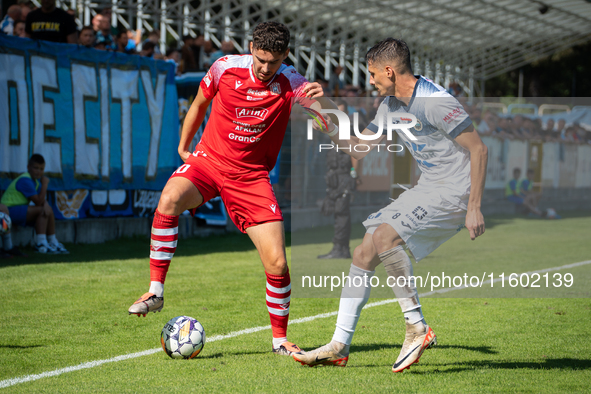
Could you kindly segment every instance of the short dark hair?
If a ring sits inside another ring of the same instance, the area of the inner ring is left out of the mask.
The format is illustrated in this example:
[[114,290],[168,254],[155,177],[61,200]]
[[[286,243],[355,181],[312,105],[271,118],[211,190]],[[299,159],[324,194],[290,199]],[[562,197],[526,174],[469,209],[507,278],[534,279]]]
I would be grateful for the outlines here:
[[410,51],[406,43],[402,40],[389,37],[381,41],[372,47],[366,54],[366,62],[369,64],[373,63],[388,62],[396,63],[395,66],[398,73],[403,74],[408,72],[412,73],[412,67],[410,59]]
[[265,51],[284,53],[289,49],[290,33],[288,28],[281,23],[269,21],[271,22],[264,22],[257,25],[253,32],[253,48]]
[[80,34],[81,33],[86,30],[89,30],[93,32],[93,36],[95,33],[95,32],[92,26],[88,25],[86,26],[85,26],[80,30]]
[[127,36],[127,34],[128,30],[126,28],[122,27],[120,27],[116,35],[116,39],[118,39],[124,35]]
[[40,154],[33,154],[30,158],[28,162],[29,165],[34,164],[32,163],[43,165],[45,164],[45,160],[43,156]]
[[146,42],[145,41],[142,45],[142,50],[147,50],[145,51],[154,50],[156,46],[156,44],[150,41]]

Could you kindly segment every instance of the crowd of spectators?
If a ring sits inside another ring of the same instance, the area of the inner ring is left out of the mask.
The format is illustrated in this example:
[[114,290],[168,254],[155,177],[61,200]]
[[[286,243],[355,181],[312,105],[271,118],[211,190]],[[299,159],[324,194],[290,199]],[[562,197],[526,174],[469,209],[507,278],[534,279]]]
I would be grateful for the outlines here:
[[31,0],[18,0],[19,3],[9,6],[0,24],[0,32],[4,34],[26,38],[62,43],[76,44],[98,50],[117,52],[166,60],[175,64],[177,75],[187,72],[206,71],[214,61],[226,55],[238,53],[230,40],[222,42],[219,49],[209,40],[205,40],[203,35],[191,36],[185,36],[180,44],[175,41],[170,42],[166,52],[162,53],[159,45],[160,33],[157,29],[151,30],[142,42],[142,30],[128,30],[122,26],[115,27],[111,25],[112,15],[112,8],[104,8],[92,18],[92,24],[79,29],[76,20],[76,14],[74,10],[66,10],[56,7],[56,0],[41,0],[41,7],[37,8]]
[[[75,19],[75,13],[72,9],[67,11],[56,7],[55,0],[41,0],[41,7],[37,8],[31,0],[18,0],[17,4],[8,7],[6,14],[0,23],[0,31],[5,34],[55,42],[70,43],[96,49],[167,60],[175,64],[177,75],[188,72],[205,71],[218,59],[226,55],[239,54],[231,41],[223,41],[218,50],[210,40],[205,40],[203,35],[181,37],[183,43],[171,42],[165,53],[160,52],[160,32],[154,28],[142,43],[142,31],[127,30],[122,26],[115,27],[111,25],[112,15],[112,8],[105,8],[94,16],[91,25],[82,27],[79,31]],[[448,92],[460,100],[473,121],[476,130],[483,136],[494,136],[506,139],[531,140],[540,140],[551,142],[591,143],[591,133],[577,124],[567,124],[564,119],[559,119],[556,123],[551,119],[544,122],[539,118],[532,118],[518,114],[508,116],[465,103],[464,91],[458,83],[450,82]],[[356,86],[345,84],[341,78],[343,66],[335,66],[332,71],[329,80],[316,80],[324,87],[326,96],[349,98],[370,96],[367,92]],[[374,103],[368,109],[366,105],[348,105],[349,112],[359,112],[364,121],[370,118],[378,105]]]
[[499,114],[490,110],[482,111],[480,107],[476,105],[472,106],[465,104],[463,105],[473,121],[476,130],[483,136],[496,136],[504,139],[519,140],[540,140],[546,142],[562,142],[581,143],[591,144],[591,131],[588,131],[577,123],[567,124],[566,120],[561,118],[556,122],[552,119],[548,119],[544,122],[541,118],[518,114],[507,115],[503,114]]

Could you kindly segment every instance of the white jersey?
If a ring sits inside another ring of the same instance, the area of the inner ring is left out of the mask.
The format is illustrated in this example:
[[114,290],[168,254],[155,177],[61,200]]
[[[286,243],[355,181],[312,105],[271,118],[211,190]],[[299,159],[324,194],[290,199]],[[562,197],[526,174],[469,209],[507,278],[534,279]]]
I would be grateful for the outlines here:
[[[417,124],[409,130],[416,139],[412,140],[400,130],[396,129],[399,137],[409,149],[422,172],[418,185],[422,188],[428,188],[449,189],[444,194],[449,195],[453,202],[466,210],[466,196],[470,191],[470,153],[455,142],[455,138],[473,123],[461,104],[441,87],[423,76],[419,76],[408,106],[393,96],[386,97],[381,104],[376,117],[367,128],[374,132],[378,132],[382,126],[384,130],[389,113],[411,113],[417,118]],[[402,115],[398,121],[396,117],[390,119],[395,123],[406,123]]]

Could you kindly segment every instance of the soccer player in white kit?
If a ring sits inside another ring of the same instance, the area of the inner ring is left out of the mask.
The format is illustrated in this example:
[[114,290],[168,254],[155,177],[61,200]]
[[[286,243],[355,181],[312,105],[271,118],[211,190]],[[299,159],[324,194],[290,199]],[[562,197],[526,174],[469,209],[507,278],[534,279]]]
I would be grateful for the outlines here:
[[[413,273],[411,262],[403,246],[407,247],[418,262],[466,226],[472,240],[484,233],[485,223],[480,209],[486,174],[487,150],[460,103],[440,86],[421,76],[413,76],[408,46],[402,40],[387,38],[368,50],[366,58],[371,77],[370,82],[384,99],[373,122],[363,131],[363,135],[374,135],[384,129],[385,122],[402,123],[409,120],[405,113],[414,115],[417,121],[408,136],[401,128],[396,131],[417,162],[422,174],[416,186],[404,192],[392,203],[371,215],[363,222],[366,232],[362,244],[355,249],[348,280],[342,291],[335,332],[331,343],[306,353],[294,355],[294,359],[308,366],[323,365],[346,366],[349,355],[349,348],[361,310],[369,298],[371,289],[370,280],[377,266],[382,262],[389,277],[396,279],[402,276],[408,279]],[[405,283],[404,287],[394,284],[393,290],[404,315],[406,326],[406,336],[400,353],[392,368],[393,372],[400,372],[419,360],[424,350],[436,344],[436,337],[432,329],[425,323],[414,280],[399,281],[389,280],[389,286],[392,282]],[[341,150],[360,160],[368,152],[356,152],[355,146],[365,142],[374,149],[386,135],[371,141],[364,141],[355,135],[345,139],[339,139],[338,129],[326,115],[328,130],[323,130]],[[354,277],[361,277],[362,281],[354,281]],[[364,285],[355,288],[355,283]]]

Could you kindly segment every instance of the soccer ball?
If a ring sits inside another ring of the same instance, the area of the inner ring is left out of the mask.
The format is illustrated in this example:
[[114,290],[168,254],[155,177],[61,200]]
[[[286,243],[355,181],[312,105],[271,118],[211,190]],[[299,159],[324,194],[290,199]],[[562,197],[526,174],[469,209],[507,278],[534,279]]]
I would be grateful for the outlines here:
[[0,236],[3,235],[7,234],[10,232],[12,223],[11,224],[11,220],[9,216],[2,212],[0,212]]
[[168,321],[164,327],[161,334],[161,343],[164,350],[169,357],[176,359],[190,359],[196,357],[202,350],[206,339],[204,329],[202,325],[197,320],[187,316],[177,316]]

